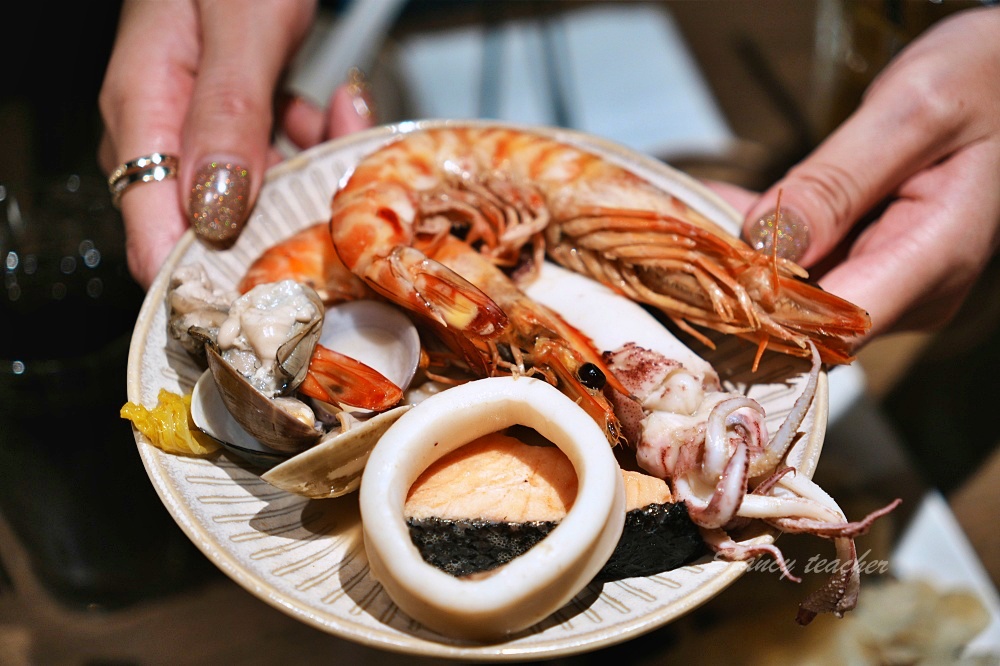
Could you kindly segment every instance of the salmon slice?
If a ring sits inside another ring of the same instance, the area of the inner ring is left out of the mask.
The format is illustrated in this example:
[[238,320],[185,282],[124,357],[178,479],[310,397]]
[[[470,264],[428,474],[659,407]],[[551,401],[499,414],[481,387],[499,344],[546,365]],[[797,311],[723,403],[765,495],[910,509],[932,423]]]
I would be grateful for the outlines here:
[[440,459],[423,472],[410,489],[403,513],[409,518],[473,519],[501,522],[557,521],[566,515],[577,493],[577,477],[571,463],[562,451],[554,446],[532,446],[506,434],[492,433],[463,446]]
[[[412,540],[428,562],[456,576],[473,575],[499,567],[542,540],[569,511],[577,493],[577,476],[570,460],[555,445],[530,445],[506,433],[492,433],[465,445],[436,461],[411,485],[404,508]],[[597,579],[606,580],[656,573],[684,564],[703,552],[703,543],[684,506],[674,502],[667,482],[637,471],[622,470],[626,494],[626,527],[616,551]]]

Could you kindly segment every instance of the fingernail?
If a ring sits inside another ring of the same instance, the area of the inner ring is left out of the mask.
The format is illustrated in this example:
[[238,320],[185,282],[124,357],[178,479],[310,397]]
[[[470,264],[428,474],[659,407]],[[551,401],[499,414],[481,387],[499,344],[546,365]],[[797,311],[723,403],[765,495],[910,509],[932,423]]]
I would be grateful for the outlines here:
[[230,241],[238,236],[247,218],[249,205],[250,181],[249,170],[235,161],[223,160],[212,160],[207,162],[196,172],[190,194],[188,211],[192,226],[196,234],[205,239],[217,242]]
[[350,70],[348,74],[347,85],[347,91],[350,97],[354,110],[358,117],[364,120],[373,120],[375,112],[374,106],[371,99],[371,94],[367,79],[363,71],[355,67]]
[[799,261],[805,254],[809,246],[810,240],[809,228],[802,218],[787,210],[782,207],[777,224],[777,233],[775,233],[776,221],[776,216],[773,210],[755,221],[746,233],[746,241],[757,250],[763,253],[769,253],[773,251],[773,244],[777,235],[777,256],[793,261]]

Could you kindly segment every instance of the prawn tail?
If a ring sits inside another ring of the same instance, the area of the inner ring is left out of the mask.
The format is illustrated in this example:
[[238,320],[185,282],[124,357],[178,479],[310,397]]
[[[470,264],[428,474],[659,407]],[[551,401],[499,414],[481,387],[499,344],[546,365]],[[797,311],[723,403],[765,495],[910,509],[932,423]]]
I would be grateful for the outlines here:
[[329,404],[343,404],[359,408],[381,411],[396,405],[403,397],[402,390],[378,371],[363,363],[345,355],[317,344],[313,354],[306,377],[298,389],[300,393]]

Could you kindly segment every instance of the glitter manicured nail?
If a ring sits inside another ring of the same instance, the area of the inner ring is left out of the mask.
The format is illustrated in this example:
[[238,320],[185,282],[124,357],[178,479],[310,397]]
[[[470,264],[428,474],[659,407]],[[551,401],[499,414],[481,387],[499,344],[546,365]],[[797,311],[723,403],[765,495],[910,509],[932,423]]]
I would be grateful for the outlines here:
[[249,170],[235,162],[222,160],[214,160],[206,163],[196,172],[189,198],[189,216],[195,233],[205,239],[217,242],[233,240],[240,232],[248,214],[250,182]]
[[361,118],[365,120],[370,120],[374,118],[374,109],[371,99],[370,91],[365,74],[359,68],[351,68],[348,76],[347,87],[355,113]]
[[[809,246],[810,238],[809,227],[800,217],[782,208],[777,226],[777,256],[793,261],[799,261],[805,254]],[[775,236],[776,216],[774,210],[754,222],[746,236],[747,242],[758,251],[769,254],[772,250]]]

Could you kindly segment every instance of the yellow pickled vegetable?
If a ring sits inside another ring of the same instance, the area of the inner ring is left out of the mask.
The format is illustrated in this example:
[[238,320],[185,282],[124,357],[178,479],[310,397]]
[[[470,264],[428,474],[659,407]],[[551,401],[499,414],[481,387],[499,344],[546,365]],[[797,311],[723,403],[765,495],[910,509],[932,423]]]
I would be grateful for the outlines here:
[[152,444],[169,453],[188,455],[205,455],[213,452],[219,448],[217,442],[194,428],[191,423],[190,412],[191,396],[176,394],[162,388],[159,393],[157,406],[151,410],[142,405],[129,402],[124,405],[120,412],[121,417],[130,420],[139,431],[149,439]]

